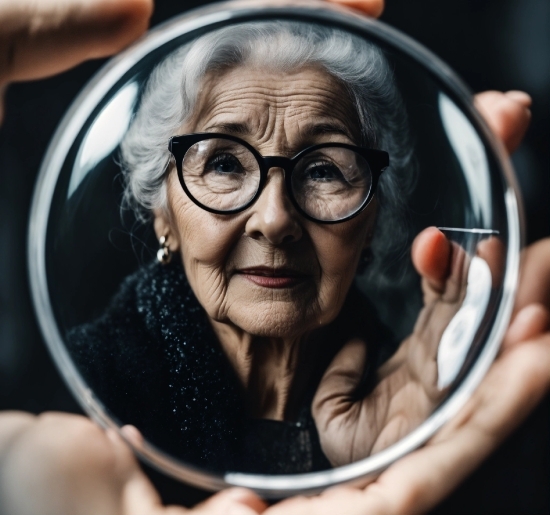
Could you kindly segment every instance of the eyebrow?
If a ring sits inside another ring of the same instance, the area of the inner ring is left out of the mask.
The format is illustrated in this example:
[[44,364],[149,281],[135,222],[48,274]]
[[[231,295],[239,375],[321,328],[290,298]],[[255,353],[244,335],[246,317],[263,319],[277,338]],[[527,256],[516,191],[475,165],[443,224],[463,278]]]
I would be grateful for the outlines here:
[[353,141],[352,132],[343,125],[327,122],[312,124],[305,127],[304,132],[304,136],[311,137],[328,134],[336,134],[345,136]]
[[204,132],[217,132],[224,133],[232,135],[244,136],[251,135],[252,131],[249,125],[245,123],[235,122],[228,123],[222,123],[211,126],[206,128]]

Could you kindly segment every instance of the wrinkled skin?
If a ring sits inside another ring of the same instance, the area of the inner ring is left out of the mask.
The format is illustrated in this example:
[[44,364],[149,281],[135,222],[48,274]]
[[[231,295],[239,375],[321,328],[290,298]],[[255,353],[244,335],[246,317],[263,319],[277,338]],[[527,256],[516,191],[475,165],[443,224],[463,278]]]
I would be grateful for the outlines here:
[[[183,192],[174,168],[168,181],[168,221],[163,213],[158,213],[155,225],[157,232],[167,234],[172,251],[180,250],[189,281],[199,301],[212,320],[237,327],[246,333],[271,338],[295,338],[332,320],[340,310],[352,280],[361,251],[366,245],[372,209],[364,212],[357,218],[340,224],[326,225],[307,220],[297,213],[287,197],[282,170],[274,168],[269,171],[267,184],[259,198],[250,208],[234,215],[215,215],[198,206]],[[283,74],[268,69],[244,66],[207,78],[201,88],[205,93],[199,100],[192,119],[181,128],[180,133],[215,132],[237,136],[245,140],[265,156],[293,156],[308,146],[328,142],[355,144],[353,130],[348,122],[353,109],[342,88],[322,70],[311,68]],[[290,269],[307,276],[299,288],[262,288],[247,280],[240,271],[257,266]]]

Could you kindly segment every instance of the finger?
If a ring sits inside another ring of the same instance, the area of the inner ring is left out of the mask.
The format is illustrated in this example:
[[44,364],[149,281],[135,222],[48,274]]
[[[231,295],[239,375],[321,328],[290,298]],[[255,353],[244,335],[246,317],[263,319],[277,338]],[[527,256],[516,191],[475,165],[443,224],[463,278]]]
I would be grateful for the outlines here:
[[503,142],[508,152],[511,153],[515,151],[521,142],[529,125],[531,118],[530,105],[531,107],[531,97],[526,93],[518,91],[512,91],[505,93],[494,91],[486,91],[475,96],[475,105],[485,119],[491,129]]
[[[321,447],[325,455],[333,466],[337,466],[347,464],[369,455],[379,433],[380,418],[384,417],[386,411],[373,409],[368,411],[367,419],[361,402],[358,398],[358,387],[361,383],[365,372],[367,360],[367,349],[365,343],[357,338],[349,342],[342,348],[331,362],[320,383],[312,403],[312,415],[318,431]],[[374,404],[378,403],[379,396],[374,396],[369,400]]]
[[450,270],[451,244],[444,234],[440,230],[435,227],[429,227],[417,235],[413,243],[411,253],[413,263],[417,271],[432,289],[437,293],[441,293],[444,289],[447,278]]
[[367,351],[365,343],[358,339],[353,339],[339,351],[327,369],[320,383],[312,404],[312,413],[320,433],[324,433],[329,422],[333,421],[336,416],[347,412],[350,404],[354,401],[353,395],[359,384],[363,375],[367,358]]
[[[163,506],[161,498],[148,478],[137,466],[131,472],[130,476],[125,484],[122,499],[123,515],[182,515],[192,513],[208,515],[216,515],[224,513],[235,515],[255,515],[265,510],[266,504],[254,493],[243,488],[233,488],[219,493],[197,506],[192,511],[179,506]],[[124,453],[130,451],[115,432],[108,432],[109,436],[113,442],[119,455],[117,462],[122,461]],[[125,437],[133,438],[138,435],[133,434],[135,429],[141,439],[141,433],[133,426],[124,426]]]
[[523,308],[517,313],[508,329],[503,342],[503,349],[535,337],[543,333],[550,328],[550,313],[547,308],[540,304],[534,303]]
[[108,56],[120,50],[138,37],[146,30],[153,6],[150,0],[19,0],[15,2],[1,2],[0,10],[0,82],[35,79],[61,72],[87,59]]
[[[160,496],[146,475],[140,470],[136,470],[127,480],[123,488],[121,499],[122,510],[121,515],[151,515],[164,514],[166,509],[162,504]],[[183,508],[172,508],[173,515],[187,513],[187,510]]]
[[526,248],[523,253],[520,278],[516,300],[515,310],[516,312],[528,305],[534,303],[539,303],[550,310],[550,238],[546,238]]
[[488,265],[491,272],[492,287],[495,288],[500,286],[502,281],[504,270],[506,249],[502,241],[497,237],[491,237],[481,241],[478,245],[476,251],[478,256],[482,258]]
[[465,291],[465,284],[468,261],[465,250],[458,244],[450,241],[440,230],[433,226],[424,230],[416,237],[411,250],[412,261],[417,271],[422,278],[422,287],[425,305],[429,304],[438,298],[450,302],[456,302]]
[[365,511],[363,491],[348,487],[336,487],[325,491],[320,495],[312,497],[294,497],[283,501],[269,508],[265,513],[267,515],[303,515],[307,514],[324,515],[344,514],[348,515],[388,515],[392,512]]
[[[110,442],[113,455],[110,474],[121,481],[120,496],[121,515],[137,515],[142,514],[155,515],[162,512],[163,508],[160,496],[150,481],[139,466],[135,457],[131,450],[116,431],[109,429],[106,434]],[[130,432],[131,426],[125,426],[125,432]]]
[[342,5],[356,9],[361,11],[369,16],[377,18],[381,15],[384,9],[384,0],[329,0],[330,2]]
[[215,515],[223,513],[234,515],[253,515],[264,512],[267,507],[266,503],[251,491],[244,488],[232,488],[218,493],[196,507],[192,511],[193,514]]
[[139,450],[143,448],[145,440],[142,434],[135,426],[131,425],[126,425],[121,428],[121,432],[125,439],[135,448]]

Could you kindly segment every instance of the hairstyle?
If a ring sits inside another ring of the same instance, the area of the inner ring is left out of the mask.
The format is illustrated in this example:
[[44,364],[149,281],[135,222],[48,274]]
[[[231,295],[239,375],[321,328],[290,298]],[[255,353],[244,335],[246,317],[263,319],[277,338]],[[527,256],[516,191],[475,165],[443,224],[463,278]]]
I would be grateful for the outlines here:
[[139,218],[145,221],[153,209],[164,209],[166,200],[165,173],[172,157],[167,148],[169,139],[193,113],[203,80],[207,74],[246,65],[255,65],[283,72],[313,65],[323,69],[343,85],[356,109],[361,131],[361,144],[387,151],[390,156],[390,167],[382,174],[377,193],[380,209],[371,248],[374,260],[382,262],[392,250],[401,246],[407,235],[404,220],[404,201],[414,180],[410,164],[412,152],[408,130],[407,117],[401,97],[395,85],[392,72],[381,50],[376,46],[359,37],[345,31],[324,26],[288,21],[267,21],[236,24],[208,33],[181,47],[166,57],[153,71],[145,87],[129,130],[121,144],[121,162],[125,185],[124,204],[133,208]]

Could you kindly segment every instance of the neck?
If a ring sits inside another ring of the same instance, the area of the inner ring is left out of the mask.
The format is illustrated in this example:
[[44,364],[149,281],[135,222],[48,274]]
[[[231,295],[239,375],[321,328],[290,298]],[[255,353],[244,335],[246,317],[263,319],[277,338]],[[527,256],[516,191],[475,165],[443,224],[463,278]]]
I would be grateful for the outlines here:
[[[224,351],[229,359],[244,388],[248,413],[255,418],[264,418],[276,420],[292,420],[296,418],[312,373],[310,345],[308,345],[306,336],[291,338],[273,338],[253,336],[227,324],[216,322],[211,322]],[[295,373],[300,369],[300,375]]]

